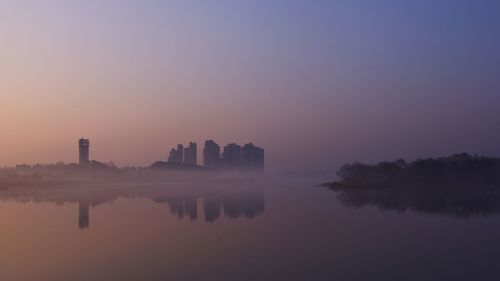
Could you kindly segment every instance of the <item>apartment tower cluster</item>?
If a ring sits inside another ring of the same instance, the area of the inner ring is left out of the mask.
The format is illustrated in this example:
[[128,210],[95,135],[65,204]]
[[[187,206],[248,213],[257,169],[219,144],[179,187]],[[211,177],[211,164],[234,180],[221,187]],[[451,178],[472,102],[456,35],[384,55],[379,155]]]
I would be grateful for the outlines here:
[[[221,147],[214,140],[207,140],[204,145],[203,154],[203,166],[214,169],[241,169],[264,170],[264,149],[256,146],[252,143],[248,143],[243,146],[233,143],[226,145],[221,152]],[[197,165],[197,161],[196,157],[197,153],[197,147],[196,143],[191,142],[188,147],[184,148],[183,144],[179,144],[176,148],[172,148],[169,154],[168,162],[177,163],[184,163]]]
[[177,144],[177,149],[173,148],[171,150],[168,157],[168,162],[177,163],[183,163],[188,164],[197,165],[197,144],[192,142],[191,141],[187,147],[185,147],[181,144]]
[[219,145],[212,140],[207,140],[205,143],[205,147],[203,152],[204,166],[210,168],[246,169],[263,170],[264,168],[264,149],[256,146],[252,143],[248,143],[243,146],[233,143],[226,145],[223,149],[222,153]]
[[[206,140],[204,145],[203,154],[203,166],[212,169],[235,169],[264,170],[265,158],[264,149],[254,145],[252,142],[241,146],[235,143],[227,144],[221,152],[221,148],[214,140]],[[191,142],[185,148],[183,144],[178,144],[176,148],[172,148],[169,153],[168,158],[168,163],[179,163],[193,165],[198,165],[197,160],[197,143]],[[89,139],[81,138],[78,143],[79,149],[79,165],[86,165],[90,163],[89,151],[90,149],[90,143]]]

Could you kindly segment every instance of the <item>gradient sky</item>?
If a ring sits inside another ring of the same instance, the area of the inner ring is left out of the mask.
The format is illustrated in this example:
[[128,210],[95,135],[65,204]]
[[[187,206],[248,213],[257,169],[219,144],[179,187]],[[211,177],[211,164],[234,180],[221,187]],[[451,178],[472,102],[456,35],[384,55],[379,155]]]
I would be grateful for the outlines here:
[[304,169],[333,169],[345,161],[371,161],[446,155],[461,151],[500,156],[500,1],[447,0],[391,1],[356,0],[334,1],[232,1],[228,0],[206,1],[89,1],[37,1],[1,0],[0,8],[0,166],[21,163],[77,161],[77,138],[84,136],[92,140],[92,159],[115,162],[120,165],[145,165],[165,158],[169,149],[178,143],[199,142],[211,137],[221,144],[253,142],[266,149],[269,170]]

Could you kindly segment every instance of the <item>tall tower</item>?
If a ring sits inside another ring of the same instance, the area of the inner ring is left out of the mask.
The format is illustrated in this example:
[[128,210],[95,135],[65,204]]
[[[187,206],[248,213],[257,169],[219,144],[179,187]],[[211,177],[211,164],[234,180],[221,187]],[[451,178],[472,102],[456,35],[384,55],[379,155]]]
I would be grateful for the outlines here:
[[178,152],[177,157],[178,157],[177,160],[178,163],[184,163],[184,148],[182,144],[178,144],[177,149],[177,154]]
[[206,141],[205,142],[205,146],[203,150],[203,163],[205,167],[212,168],[216,168],[220,161],[220,146],[212,140],[208,140]]
[[242,161],[242,150],[241,146],[236,144],[237,143],[232,143],[225,146],[224,149],[222,160],[223,164],[226,168],[237,168],[241,167]]
[[192,142],[190,142],[188,147],[185,149],[184,162],[190,164],[197,165],[197,144]]
[[90,160],[89,159],[89,149],[90,143],[89,139],[87,139],[81,138],[79,141],[79,164],[82,165],[88,164]]
[[251,143],[244,145],[242,149],[242,164],[244,168],[263,170],[264,168],[264,149],[261,148],[256,146],[252,143]]

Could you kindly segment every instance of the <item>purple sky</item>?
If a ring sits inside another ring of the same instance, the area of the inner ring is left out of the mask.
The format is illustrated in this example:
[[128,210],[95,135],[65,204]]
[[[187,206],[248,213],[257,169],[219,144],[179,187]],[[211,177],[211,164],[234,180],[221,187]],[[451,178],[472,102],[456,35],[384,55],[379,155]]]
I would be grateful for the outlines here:
[[178,143],[198,142],[200,148],[204,139],[211,138],[222,144],[252,142],[266,149],[269,170],[304,169],[334,169],[343,162],[356,160],[371,161],[446,155],[457,152],[466,152],[500,156],[500,1],[425,0],[419,1],[168,1],[6,1],[0,8],[0,129],[0,165],[41,162],[76,161],[76,142],[81,135],[92,139],[92,158],[104,161],[112,160],[121,165],[146,165],[165,158],[169,149]]

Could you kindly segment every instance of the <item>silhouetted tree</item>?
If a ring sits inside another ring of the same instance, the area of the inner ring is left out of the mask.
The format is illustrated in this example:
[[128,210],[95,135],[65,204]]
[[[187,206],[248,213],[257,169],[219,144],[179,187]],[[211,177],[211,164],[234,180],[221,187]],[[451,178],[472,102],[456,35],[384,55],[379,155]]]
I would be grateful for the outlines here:
[[419,159],[409,163],[401,159],[393,162],[383,162],[373,165],[365,164],[358,162],[343,165],[339,170],[337,174],[340,180],[336,185],[383,186],[413,186],[417,185],[421,186],[460,187],[468,186],[483,187],[500,187],[500,158],[473,156],[465,153],[448,156],[450,157]]

